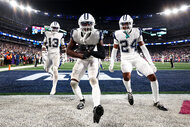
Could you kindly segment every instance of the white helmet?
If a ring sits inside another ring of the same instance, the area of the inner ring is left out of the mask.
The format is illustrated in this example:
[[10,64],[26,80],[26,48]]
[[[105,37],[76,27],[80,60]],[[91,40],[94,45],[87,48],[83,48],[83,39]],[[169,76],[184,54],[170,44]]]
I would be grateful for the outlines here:
[[95,20],[93,16],[89,13],[85,13],[81,15],[78,21],[78,24],[81,30],[84,34],[93,30],[95,25]]
[[124,30],[129,34],[133,26],[133,20],[130,15],[123,15],[120,19],[119,21],[119,25],[121,30]]
[[53,21],[50,25],[51,31],[54,32],[58,32],[60,28],[60,26],[58,22],[57,21]]

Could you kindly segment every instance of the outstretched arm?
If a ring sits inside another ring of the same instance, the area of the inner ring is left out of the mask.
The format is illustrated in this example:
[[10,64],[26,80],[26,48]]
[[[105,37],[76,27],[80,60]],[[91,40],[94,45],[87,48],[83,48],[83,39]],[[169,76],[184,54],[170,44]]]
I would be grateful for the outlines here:
[[151,66],[153,63],[150,55],[148,50],[143,41],[141,41],[140,40],[139,45],[146,59]]
[[145,57],[148,62],[154,73],[158,70],[157,69],[152,61],[151,57],[147,48],[144,43],[144,41],[140,41],[139,44],[140,47]]
[[111,72],[115,71],[113,70],[115,59],[116,61],[116,57],[118,49],[118,44],[114,44],[111,55],[110,62],[109,71]]

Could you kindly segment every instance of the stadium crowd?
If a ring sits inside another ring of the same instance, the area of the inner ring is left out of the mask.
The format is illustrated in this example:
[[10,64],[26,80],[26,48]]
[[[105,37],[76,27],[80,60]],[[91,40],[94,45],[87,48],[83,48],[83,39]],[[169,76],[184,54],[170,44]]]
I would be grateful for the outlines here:
[[[35,60],[38,59],[38,63],[41,63],[41,49],[39,48],[29,46],[31,45],[26,45],[16,44],[8,42],[1,42],[0,40],[0,66],[4,66],[9,64],[13,64],[17,65],[22,64],[24,65],[29,64],[33,64],[37,61]],[[190,62],[190,47],[187,46],[183,47],[184,46],[175,47],[169,46],[171,47],[156,47],[158,48],[152,47],[148,47],[149,50],[152,57],[153,61],[157,62],[161,62],[163,58],[165,62],[169,62],[171,58],[171,56],[174,60],[174,62]],[[106,48],[106,59],[103,61],[109,61],[109,57],[111,53],[108,51],[112,51],[107,47]],[[120,61],[120,54],[118,51],[117,57],[117,61]]]
[[38,48],[31,47],[27,45],[16,44],[7,42],[1,42],[0,40],[0,66],[5,66],[9,64],[14,64],[18,66],[20,64],[26,65],[27,64],[33,64],[35,61],[37,58],[41,63],[40,58],[41,60],[40,49]]
[[182,47],[184,46],[177,47],[173,47],[171,46],[167,48],[165,47],[166,48],[161,47],[152,49],[150,47],[149,50],[152,57],[153,61],[157,62],[161,62],[163,58],[164,60],[164,62],[169,62],[171,58],[175,61],[173,62],[190,62],[190,47],[188,46]]

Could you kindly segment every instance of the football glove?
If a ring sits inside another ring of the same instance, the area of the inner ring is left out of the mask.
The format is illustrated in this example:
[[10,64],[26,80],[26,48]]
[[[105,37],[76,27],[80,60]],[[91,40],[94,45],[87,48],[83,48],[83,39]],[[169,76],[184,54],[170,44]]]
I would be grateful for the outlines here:
[[114,63],[111,63],[109,66],[109,70],[110,72],[114,72]]
[[81,59],[86,59],[90,57],[91,56],[89,52],[87,51],[86,50],[83,54],[83,58]]

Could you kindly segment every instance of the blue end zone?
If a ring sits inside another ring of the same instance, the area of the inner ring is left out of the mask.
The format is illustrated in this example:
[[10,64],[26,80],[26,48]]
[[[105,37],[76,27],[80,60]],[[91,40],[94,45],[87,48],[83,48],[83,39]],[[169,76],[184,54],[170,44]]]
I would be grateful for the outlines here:
[[[50,80],[45,80],[49,77],[48,74],[43,71],[8,71],[6,72],[0,72],[0,93],[17,93],[32,92],[30,93],[39,92],[50,92],[52,85],[52,81]],[[182,70],[173,71],[161,70],[156,73],[159,83],[159,87],[160,91],[190,91],[190,71],[180,71]],[[122,75],[121,71],[116,71],[113,73],[108,72],[110,71],[101,71],[99,77],[99,81],[100,87],[102,92],[126,92],[125,88],[122,81]],[[137,75],[136,71],[132,71],[132,86],[133,92],[146,92],[151,91],[150,84],[149,80],[145,77],[141,77]],[[59,71],[59,74],[63,74],[64,75],[58,77],[62,77],[62,79],[58,81],[57,90],[57,92],[72,93],[72,90],[69,84],[70,82],[70,75],[71,71]],[[80,81],[80,86],[82,90],[82,92],[91,92],[91,88],[88,79],[87,81],[87,76],[86,74],[86,78]],[[46,74],[38,77],[34,80],[31,78],[37,77],[32,75],[36,74],[40,74],[38,73]],[[27,80],[17,80],[20,79],[27,79],[28,75],[32,77]]]

